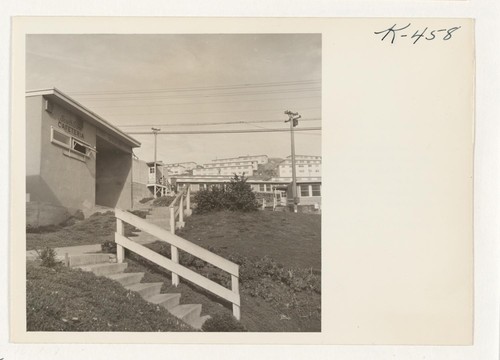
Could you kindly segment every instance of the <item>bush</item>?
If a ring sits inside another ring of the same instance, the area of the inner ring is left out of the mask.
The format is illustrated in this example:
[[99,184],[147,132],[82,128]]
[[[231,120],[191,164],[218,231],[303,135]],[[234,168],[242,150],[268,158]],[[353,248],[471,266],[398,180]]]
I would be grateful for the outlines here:
[[101,244],[101,251],[104,253],[109,253],[116,254],[116,243],[115,241],[111,241],[107,240]]
[[205,213],[215,211],[227,210],[234,211],[240,211],[244,212],[255,211],[259,208],[255,195],[243,174],[240,178],[237,174],[232,178],[226,189],[214,186],[209,189],[199,191],[195,196],[194,200],[196,203],[195,213]]
[[229,207],[228,200],[228,195],[225,190],[220,188],[216,186],[214,186],[209,189],[199,191],[195,196],[194,200],[196,204],[195,213],[205,213],[213,211],[218,211],[226,209]]
[[52,268],[61,263],[56,257],[56,252],[53,248],[47,247],[46,247],[41,250],[37,251],[38,257],[41,261],[41,265],[45,267]]
[[154,199],[153,197],[149,197],[145,198],[144,198],[140,200],[139,199],[139,203],[144,204]]
[[248,330],[244,326],[231,315],[227,313],[219,313],[205,321],[201,329],[206,332],[245,332]]
[[170,196],[162,196],[157,198],[156,197],[152,203],[153,206],[158,207],[168,207],[175,198],[176,197]]
[[139,217],[143,219],[147,219],[146,218],[149,213],[149,211],[145,210],[127,210],[134,215]]

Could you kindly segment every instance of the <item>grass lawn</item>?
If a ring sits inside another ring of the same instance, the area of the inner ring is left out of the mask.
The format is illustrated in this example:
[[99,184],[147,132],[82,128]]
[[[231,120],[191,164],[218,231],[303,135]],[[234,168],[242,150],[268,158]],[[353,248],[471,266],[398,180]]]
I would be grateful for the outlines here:
[[95,244],[102,243],[107,240],[114,241],[114,234],[116,227],[116,220],[113,212],[108,212],[103,214],[95,214],[84,220],[63,228],[60,228],[55,231],[50,232],[30,233],[26,233],[26,244],[27,250],[40,249],[47,246],[52,248],[59,247]]
[[[101,244],[107,241],[114,241],[114,234],[116,230],[116,219],[112,210],[105,213],[98,213],[94,214],[88,218],[81,221],[77,221],[71,225],[63,227],[56,227],[50,231],[34,232],[26,234],[26,246],[27,250],[41,249],[45,247],[52,247],[50,248],[97,244]],[[125,223],[125,229],[127,236],[132,236],[133,227]],[[135,214],[144,218],[147,214],[142,211],[135,211]]]
[[[240,264],[241,322],[248,331],[274,332],[321,331],[321,291],[320,281],[321,217],[317,215],[259,211],[251,213],[221,212],[192,216],[186,219],[186,226],[177,234]],[[27,269],[28,330],[53,331],[179,331],[186,330],[167,311],[144,301],[136,294],[128,292],[120,285],[108,279],[62,267],[55,270],[40,267],[30,262]],[[112,213],[97,215],[52,232],[27,234],[27,249],[34,249],[46,246],[55,247],[101,243],[114,238],[115,219]],[[221,312],[232,313],[231,305],[183,279],[177,289],[170,284],[170,272],[152,265],[136,255],[128,254],[126,260],[128,264],[127,272],[146,272],[143,282],[164,282],[164,291],[182,293],[181,304],[198,303],[203,305],[203,314],[214,315]],[[206,265],[184,265],[196,267],[196,271],[216,281],[222,281],[215,270]],[[161,252],[171,248],[164,243],[157,242],[147,246]],[[184,263],[181,250],[181,263]]]
[[250,213],[226,212],[220,212],[197,215],[193,215],[187,219],[185,227],[176,234],[203,247],[213,247],[219,249],[222,254],[236,253],[241,255],[261,257],[268,256],[288,267],[312,268],[319,272],[321,268],[321,215],[282,212],[259,211]]
[[[289,289],[286,285],[275,282],[268,278],[248,283],[240,288],[241,306],[241,324],[250,332],[309,332],[321,330],[320,317],[320,294],[308,291],[300,292],[295,292]],[[162,292],[181,293],[181,304],[193,303],[202,304],[202,315],[214,316],[219,313],[232,314],[232,304],[217,297],[201,288],[182,279],[178,287],[174,287],[171,283],[171,273],[152,266],[144,260],[140,260],[133,256],[127,256],[128,267],[125,272],[146,272],[142,282],[163,282]],[[259,287],[269,295],[264,298],[250,289]]]
[[128,291],[118,283],[104,277],[97,277],[91,273],[71,269],[61,266],[52,269],[40,266],[37,262],[28,261],[27,266],[27,331],[134,331],[138,332],[147,331],[194,331],[192,328],[177,319],[161,306],[154,305],[146,302],[136,293]]

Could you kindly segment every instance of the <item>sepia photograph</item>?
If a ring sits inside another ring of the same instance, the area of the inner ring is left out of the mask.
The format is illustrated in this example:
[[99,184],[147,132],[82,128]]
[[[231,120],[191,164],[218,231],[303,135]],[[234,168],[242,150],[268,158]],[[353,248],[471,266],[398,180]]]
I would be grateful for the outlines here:
[[101,344],[452,345],[469,346],[475,342],[476,304],[474,221],[475,61],[474,20],[463,18],[224,18],[19,17],[13,20],[10,221],[10,333],[12,342],[44,344]]
[[28,34],[25,39],[26,181],[26,331],[34,332],[322,332],[321,270],[322,162],[322,35],[318,33],[246,33],[242,34]]

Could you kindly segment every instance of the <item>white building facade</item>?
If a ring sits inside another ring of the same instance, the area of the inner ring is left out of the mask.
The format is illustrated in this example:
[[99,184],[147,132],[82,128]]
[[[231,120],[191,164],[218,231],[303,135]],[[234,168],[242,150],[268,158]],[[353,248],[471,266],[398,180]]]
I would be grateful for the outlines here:
[[[322,164],[321,156],[297,155],[295,157],[295,169],[297,178],[306,177],[321,177],[321,162]],[[292,177],[292,164],[291,157],[288,157],[278,165],[278,176],[285,178]]]

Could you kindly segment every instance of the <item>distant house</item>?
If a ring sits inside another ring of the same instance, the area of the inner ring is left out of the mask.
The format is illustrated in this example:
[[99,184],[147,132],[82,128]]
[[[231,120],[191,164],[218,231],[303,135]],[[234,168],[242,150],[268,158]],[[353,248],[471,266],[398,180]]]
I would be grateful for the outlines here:
[[[301,155],[295,155],[295,169],[297,177],[321,177],[321,162],[322,164],[321,156]],[[292,161],[290,155],[286,159],[281,162],[278,166],[278,173],[279,177],[292,177]]]
[[[279,178],[263,179],[247,179],[247,183],[250,184],[254,192],[259,193],[266,193],[275,194],[279,197],[280,205],[287,205],[287,199],[292,199],[291,190],[291,178]],[[321,178],[317,177],[297,178],[297,195],[299,199],[299,204],[304,205],[314,205],[321,206]],[[196,192],[204,189],[208,189],[213,186],[217,186],[221,187],[227,185],[231,180],[232,176],[223,176],[218,175],[214,176],[181,176],[173,178],[178,188],[189,184],[192,192]]]
[[212,160],[212,163],[217,164],[223,164],[232,162],[245,161],[256,161],[258,165],[259,164],[267,164],[269,160],[268,156],[266,155],[248,155],[244,156],[241,156],[229,158],[225,158]]
[[195,162],[183,162],[179,163],[175,163],[165,164],[164,163],[163,168],[166,169],[169,175],[182,175],[187,174],[198,166]]
[[193,176],[207,176],[222,175],[226,175],[230,176],[235,174],[240,176],[244,174],[247,176],[252,176],[254,171],[254,166],[250,162],[245,165],[232,165],[228,164],[227,166],[209,166],[211,167],[193,169]]

